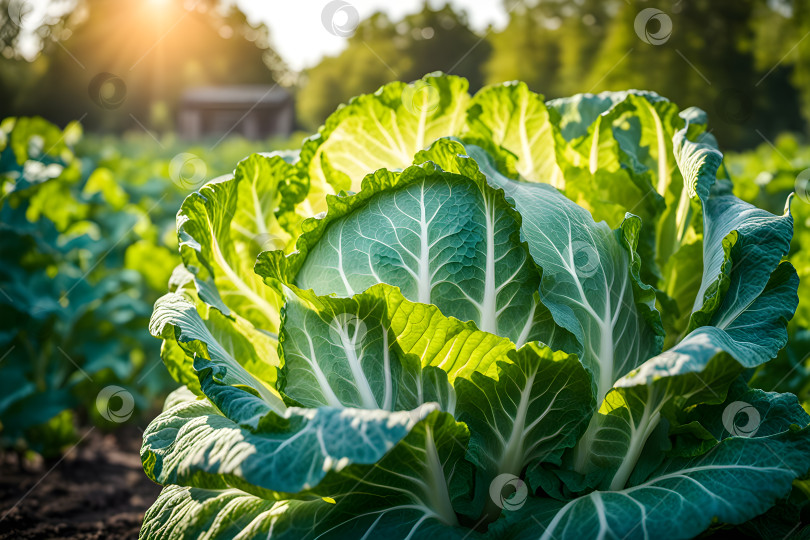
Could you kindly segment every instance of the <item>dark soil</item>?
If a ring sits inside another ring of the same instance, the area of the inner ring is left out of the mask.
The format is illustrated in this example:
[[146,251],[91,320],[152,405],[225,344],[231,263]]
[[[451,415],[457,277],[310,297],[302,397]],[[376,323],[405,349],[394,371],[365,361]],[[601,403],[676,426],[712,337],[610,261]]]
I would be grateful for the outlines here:
[[120,539],[137,538],[144,512],[157,498],[161,488],[150,481],[143,472],[139,455],[141,432],[134,427],[126,426],[112,434],[105,434],[96,429],[89,432],[79,446],[67,453],[61,461],[41,462],[21,467],[14,456],[0,456],[0,540],[69,538],[86,540],[111,538]]

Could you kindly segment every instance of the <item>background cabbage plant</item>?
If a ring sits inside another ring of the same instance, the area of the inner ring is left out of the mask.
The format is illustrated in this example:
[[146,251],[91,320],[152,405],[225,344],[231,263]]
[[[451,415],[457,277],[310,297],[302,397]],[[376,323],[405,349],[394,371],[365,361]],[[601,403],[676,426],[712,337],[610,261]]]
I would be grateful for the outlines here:
[[[0,121],[0,341],[0,451],[13,450],[21,454],[36,452],[48,458],[56,457],[80,439],[78,426],[89,423],[108,429],[148,409],[175,385],[157,365],[158,345],[145,331],[154,301],[164,292],[165,282],[177,262],[171,248],[162,244],[163,231],[172,232],[172,210],[158,208],[161,201],[175,205],[182,201],[182,193],[156,178],[149,167],[137,167],[141,177],[120,181],[126,168],[110,159],[100,163],[79,150],[83,137],[81,125],[72,121],[63,130],[39,117],[20,117]],[[104,390],[113,390],[117,398],[111,406]]]
[[788,341],[787,324],[797,308],[798,275],[787,258],[794,227],[789,200],[781,215],[759,209],[734,196],[704,112],[680,108],[655,93],[635,91],[580,95],[546,102],[520,82],[488,87],[470,97],[465,79],[435,73],[411,84],[391,83],[338,109],[298,152],[253,155],[240,162],[233,175],[214,180],[186,199],[176,217],[182,264],[171,277],[170,292],[155,304],[150,331],[163,339],[163,361],[180,386],[144,433],[142,459],[147,476],[166,487],[143,521],[143,538],[528,538],[689,538],[711,527],[757,526],[756,518],[777,504],[810,469],[809,417],[792,394],[769,393],[747,386],[752,371],[776,356]]

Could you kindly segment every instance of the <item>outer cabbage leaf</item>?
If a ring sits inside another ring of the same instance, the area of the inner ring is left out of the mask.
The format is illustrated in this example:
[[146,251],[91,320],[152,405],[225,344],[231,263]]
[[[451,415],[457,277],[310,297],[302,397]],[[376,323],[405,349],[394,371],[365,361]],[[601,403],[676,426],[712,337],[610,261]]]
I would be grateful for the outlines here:
[[439,137],[458,134],[463,130],[469,97],[467,79],[439,74],[431,74],[411,84],[396,82],[381,87],[376,93],[356,97],[329,117],[317,136],[307,142],[302,152],[302,166],[312,185],[318,186],[326,192],[338,193],[342,190],[359,190],[361,181],[366,175],[380,168],[403,168],[409,165],[414,155]]
[[582,362],[593,375],[599,404],[617,379],[660,350],[663,340],[660,316],[654,307],[654,291],[641,282],[639,275],[640,261],[635,250],[640,224],[635,216],[628,216],[618,231],[611,231],[604,222],[596,223],[588,212],[563,196],[559,191],[548,185],[520,183],[500,175],[492,166],[490,158],[479,149],[467,147],[491,183],[503,189],[507,198],[521,215],[521,236],[527,243],[532,259],[544,272],[539,294],[558,324],[573,334],[579,343]]
[[[395,538],[478,538],[475,533],[459,527],[452,505],[454,499],[464,494],[467,482],[462,478],[467,470],[459,466],[469,434],[463,424],[456,423],[448,415],[435,412],[416,424],[405,437],[375,465],[341,464],[328,472],[318,486],[317,493],[309,492],[288,500],[267,500],[224,486],[219,489],[182,488],[174,486],[165,489],[145,518],[140,538],[252,538],[259,535],[269,538],[297,538],[307,537],[354,538],[382,533]],[[318,498],[320,492],[329,494]]]
[[278,364],[275,341],[243,320],[226,317],[216,310],[208,310],[206,319],[198,312],[197,308],[186,296],[176,293],[169,293],[157,301],[149,329],[154,336],[173,341],[169,347],[175,355],[179,354],[174,345],[178,346],[186,353],[186,365],[182,368],[188,377],[193,370],[202,387],[202,391],[224,411],[230,410],[237,421],[254,425],[258,421],[257,410],[250,412],[236,405],[247,405],[240,401],[221,401],[210,393],[211,389],[206,387],[206,383],[250,389],[265,409],[280,412],[286,408],[275,388]]
[[[688,331],[707,324],[725,324],[752,301],[762,291],[780,260],[788,253],[793,230],[793,219],[788,211],[782,216],[776,216],[742,201],[734,196],[714,193],[715,175],[722,156],[712,145],[704,142],[692,142],[685,138],[685,130],[675,136],[676,156],[692,193],[700,199],[704,215],[703,273],[699,289],[695,298]],[[715,316],[724,305],[722,317]]]
[[385,284],[379,284],[349,299],[320,297],[292,286],[284,286],[286,299],[281,345],[283,364],[280,389],[295,402],[312,407],[324,405],[393,410],[411,409],[428,401],[441,402],[443,410],[453,413],[457,397],[451,384],[459,377],[468,377],[473,373],[495,373],[497,361],[503,359],[515,347],[509,340],[479,330],[472,324],[445,317],[435,306],[408,302],[397,289]]
[[[775,267],[787,247],[792,230],[790,217],[780,218],[753,208],[731,196],[711,192],[721,156],[711,144],[689,142],[681,131],[676,137],[676,153],[689,193],[703,201],[707,235],[704,245],[705,256],[703,305],[698,303],[691,321],[704,320],[712,325],[698,327],[667,351],[650,359],[616,383],[615,395],[609,398],[597,418],[600,451],[594,453],[589,470],[599,468],[608,478],[600,484],[615,490],[624,486],[637,464],[644,446],[663,414],[673,418],[681,409],[704,401],[715,402],[725,395],[727,386],[743,368],[752,368],[770,360],[787,341],[786,325],[796,309],[798,277],[789,262]],[[743,261],[751,256],[754,260],[731,267],[731,260]],[[745,242],[737,242],[738,230],[744,232]],[[716,273],[720,274],[710,287],[705,286],[712,278]]]
[[527,181],[549,183],[561,189],[565,184],[556,160],[555,139],[548,111],[541,95],[531,92],[524,82],[512,82],[501,85],[485,87],[474,96],[467,112],[468,129],[464,136],[498,145],[517,156],[516,170]]
[[[210,182],[185,200],[177,217],[177,224],[181,256],[186,267],[195,277],[195,283],[201,299],[227,316],[233,310],[260,328],[277,333],[280,299],[274,290],[264,287],[252,270],[257,254],[266,249],[284,247],[290,240],[289,234],[280,227],[276,213],[287,212],[286,208],[297,199],[294,186],[297,182],[293,167],[280,156],[265,156],[256,154],[239,163],[233,178],[223,178]],[[288,200],[282,203],[285,193]]]
[[[454,500],[468,495],[471,470],[461,462],[469,435],[466,427],[429,405],[414,411],[391,412],[350,409],[289,409],[286,418],[277,416],[252,431],[241,429],[221,415],[207,400],[196,400],[187,390],[181,389],[168,398],[165,411],[148,431],[143,450],[145,466],[158,479],[170,479],[193,487],[169,486],[146,515],[140,537],[240,537],[249,538],[258,533],[272,538],[300,538],[309,534],[343,538],[381,531],[409,538],[462,537],[471,531],[459,528],[453,508]],[[275,489],[313,482],[286,500]],[[373,457],[376,453],[384,454],[375,464]],[[244,515],[235,516],[231,511],[244,511]],[[269,452],[255,452],[255,445]],[[306,466],[311,458],[315,466]]]
[[520,476],[525,469],[544,463],[558,463],[564,450],[573,446],[586,427],[595,407],[591,394],[590,379],[576,356],[554,351],[545,346],[531,343],[517,351],[515,362],[499,362],[497,380],[474,372],[469,379],[458,379],[455,386],[458,394],[457,417],[471,428],[471,438],[468,459],[475,465],[477,474],[475,502],[483,508],[484,517],[491,520],[500,515],[501,509],[490,493],[492,482],[502,475]]
[[479,329],[507,337],[520,344],[535,340],[546,342],[557,329],[547,317],[537,317],[537,304],[534,293],[538,289],[539,273],[520,238],[518,216],[498,191],[488,186],[483,180],[445,172],[429,162],[397,174],[382,170],[367,177],[361,192],[353,196],[329,198],[329,212],[321,219],[306,222],[297,246],[299,251],[284,260],[279,252],[261,254],[256,271],[263,275],[277,275],[303,289],[311,288],[320,295],[333,293],[339,296],[349,296],[382,282],[399,287],[408,300],[437,305],[443,314],[474,322]]
[[373,464],[407,435],[417,422],[436,409],[436,405],[427,405],[416,410],[391,413],[373,410],[328,408],[310,409],[289,408],[281,415],[266,415],[255,430],[247,430],[224,416],[206,399],[180,403],[166,410],[151,423],[145,432],[141,455],[145,471],[150,478],[163,485],[172,484],[218,489],[233,486],[266,498],[273,498],[276,492],[296,493],[314,488],[331,471],[338,471],[352,463]]
[[[548,499],[531,499],[517,512],[507,513],[505,521],[496,525],[512,536],[538,535],[542,538],[581,538],[585,537],[620,538],[692,538],[707,528],[715,515],[722,523],[739,524],[762,513],[790,491],[793,479],[810,469],[810,455],[806,451],[810,433],[806,427],[810,419],[794,399],[790,399],[786,423],[784,413],[772,414],[771,408],[785,406],[785,396],[760,392],[750,404],[764,420],[754,436],[726,436],[707,451],[691,457],[676,457],[668,459],[644,478],[619,491],[595,491],[567,502]],[[716,413],[708,416],[716,420]]]
[[784,262],[773,273],[764,290],[747,305],[740,309],[732,302],[728,308],[717,313],[718,321],[716,325],[699,327],[674,347],[649,360],[619,382],[619,386],[633,386],[639,384],[649,384],[661,378],[688,372],[700,372],[715,355],[725,352],[744,368],[755,367],[769,360],[787,341],[787,322],[792,316],[798,303],[797,289],[798,277],[795,270],[790,263]]
[[606,406],[597,417],[598,429],[596,437],[599,441],[591,465],[605,473],[607,480],[602,484],[616,490],[622,488],[633,473],[645,444],[664,414],[674,420],[680,410],[704,402],[717,402],[725,395],[727,387],[744,368],[755,367],[771,358],[769,350],[781,348],[787,341],[786,325],[797,305],[796,288],[799,281],[790,263],[782,263],[772,276],[765,290],[742,312],[738,314],[725,325],[700,327],[671,349],[649,360],[616,383],[616,389],[608,395]]

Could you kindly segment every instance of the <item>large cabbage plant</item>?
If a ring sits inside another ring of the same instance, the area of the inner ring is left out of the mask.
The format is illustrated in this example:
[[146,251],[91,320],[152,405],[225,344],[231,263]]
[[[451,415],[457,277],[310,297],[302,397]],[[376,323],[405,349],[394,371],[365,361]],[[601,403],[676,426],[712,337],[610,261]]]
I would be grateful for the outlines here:
[[162,357],[181,386],[144,433],[142,457],[146,474],[165,488],[143,521],[143,538],[684,538],[748,522],[772,508],[810,468],[809,418],[793,396],[748,388],[752,368],[773,358],[787,341],[786,326],[797,305],[797,271],[785,260],[793,230],[792,214],[772,215],[734,197],[703,111],[679,107],[654,93],[634,91],[583,95],[546,102],[520,82],[488,87],[470,97],[465,79],[433,74],[411,84],[391,83],[338,109],[299,152],[251,156],[239,163],[233,175],[210,182],[184,201],[177,218],[182,263],[153,313],[151,332],[163,339]]

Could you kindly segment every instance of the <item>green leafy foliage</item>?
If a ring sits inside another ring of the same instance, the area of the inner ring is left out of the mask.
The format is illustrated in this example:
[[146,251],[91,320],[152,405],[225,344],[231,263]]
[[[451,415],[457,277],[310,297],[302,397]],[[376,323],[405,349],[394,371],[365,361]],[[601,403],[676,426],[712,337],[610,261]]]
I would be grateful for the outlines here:
[[788,325],[790,339],[787,347],[779,353],[777,359],[760,367],[751,383],[763,389],[794,392],[803,403],[810,400],[810,315],[810,183],[810,147],[803,145],[793,136],[786,134],[775,140],[772,146],[766,142],[753,151],[728,156],[726,163],[729,173],[735,179],[734,191],[741,199],[758,204],[772,212],[779,212],[789,194],[795,192],[790,204],[795,229],[787,257],[796,269],[800,279],[798,292],[800,300],[795,316]]
[[[241,162],[233,175],[210,183],[185,199],[177,218],[184,268],[174,273],[169,293],[155,304],[150,330],[164,341],[164,361],[181,386],[145,432],[141,455],[146,473],[165,488],[143,521],[143,538],[316,538],[618,538],[695,537],[711,527],[761,527],[756,518],[775,507],[768,520],[794,514],[776,501],[789,496],[794,481],[810,471],[810,419],[793,394],[768,393],[748,387],[749,374],[775,357],[788,341],[787,325],[798,306],[796,269],[787,261],[795,220],[789,210],[775,215],[735,197],[703,111],[679,108],[656,93],[634,91],[580,96],[547,102],[520,83],[489,87],[470,97],[464,79],[435,73],[411,84],[392,83],[337,110],[294,158],[254,155]],[[259,252],[243,247],[245,231],[275,231],[276,244]]]
[[[145,415],[170,389],[170,379],[157,361],[161,345],[145,329],[154,301],[164,292],[172,270],[180,263],[175,232],[175,213],[191,185],[172,181],[172,157],[182,151],[201,155],[202,150],[166,137],[161,144],[146,135],[118,139],[94,136],[84,137],[77,122],[62,130],[40,118],[8,118],[0,126],[0,313],[0,447],[56,455],[77,439],[76,426],[91,422],[110,429],[120,420]],[[206,154],[205,168],[210,176],[232,169],[235,159],[257,148],[256,144],[235,138],[222,143],[214,154]],[[110,385],[123,390],[110,404],[112,415],[107,411],[107,401],[97,396]],[[258,253],[271,237],[256,231],[251,249]],[[291,192],[284,195],[293,202],[297,196]],[[164,350],[164,358],[170,358],[172,350]]]
[[[167,392],[169,380],[153,361],[160,348],[142,332],[155,298],[177,262],[171,251],[161,244],[159,226],[150,220],[147,198],[134,186],[119,183],[111,169],[79,156],[74,150],[81,136],[81,127],[74,123],[61,130],[39,118],[6,119],[2,125],[4,143],[0,157],[0,231],[0,307],[1,382],[0,435],[2,446],[54,455],[76,440],[76,410],[106,428],[149,409],[153,400]],[[119,400],[107,401],[102,391],[112,385]]]

